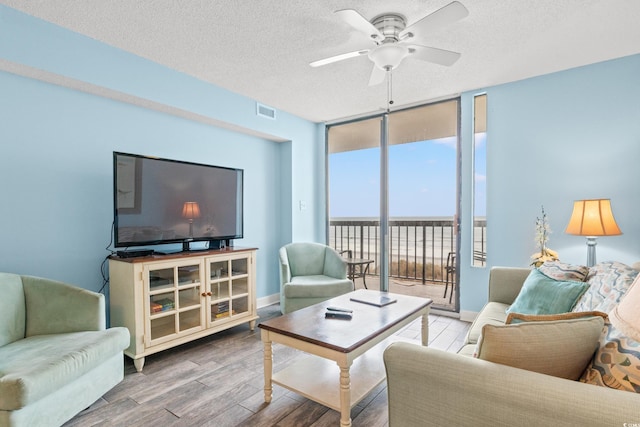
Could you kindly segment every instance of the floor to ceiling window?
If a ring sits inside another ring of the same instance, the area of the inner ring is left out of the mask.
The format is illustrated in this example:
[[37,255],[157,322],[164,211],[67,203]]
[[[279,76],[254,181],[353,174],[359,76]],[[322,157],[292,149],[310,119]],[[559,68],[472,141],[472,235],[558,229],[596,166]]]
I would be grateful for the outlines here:
[[486,254],[487,240],[486,231],[487,227],[486,206],[486,188],[487,184],[486,180],[487,148],[487,116],[486,112],[487,98],[486,94],[475,95],[473,107],[474,116],[473,127],[474,125],[473,148],[472,152],[473,158],[473,212],[472,241],[473,255],[471,259],[473,267],[482,267],[486,266]]
[[[365,278],[367,286],[376,289],[387,285],[389,291],[431,297],[438,308],[457,310],[457,218],[459,194],[458,146],[459,101],[456,99],[389,113],[386,120],[383,116],[329,126],[327,131],[328,167],[329,244],[347,256],[372,262],[363,267],[367,274]],[[387,150],[380,148],[385,124],[388,131]],[[386,259],[381,256],[386,223]],[[388,214],[385,220],[384,197],[388,199]],[[356,278],[356,287],[361,288],[365,284]]]

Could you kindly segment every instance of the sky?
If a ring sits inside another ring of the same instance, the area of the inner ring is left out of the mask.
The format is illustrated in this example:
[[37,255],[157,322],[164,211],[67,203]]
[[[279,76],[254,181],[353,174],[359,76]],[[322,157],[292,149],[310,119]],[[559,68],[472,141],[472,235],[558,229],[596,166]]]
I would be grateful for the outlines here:
[[[456,212],[456,137],[393,145],[389,147],[389,217],[427,217],[439,216],[452,217]],[[330,217],[378,217],[380,198],[380,150],[376,148],[365,149],[331,154],[329,158]],[[475,185],[480,194],[476,197],[477,215],[485,215],[486,159],[486,138],[481,133],[476,143],[476,158]]]

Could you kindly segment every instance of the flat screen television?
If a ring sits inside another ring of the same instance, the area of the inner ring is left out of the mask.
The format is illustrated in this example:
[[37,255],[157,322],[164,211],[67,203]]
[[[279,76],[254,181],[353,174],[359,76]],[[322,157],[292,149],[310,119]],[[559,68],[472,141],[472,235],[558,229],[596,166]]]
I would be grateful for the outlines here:
[[243,170],[118,152],[113,152],[114,246],[118,248],[176,243],[183,243],[182,250],[190,250],[189,242],[208,241],[210,247],[219,243],[243,237]]

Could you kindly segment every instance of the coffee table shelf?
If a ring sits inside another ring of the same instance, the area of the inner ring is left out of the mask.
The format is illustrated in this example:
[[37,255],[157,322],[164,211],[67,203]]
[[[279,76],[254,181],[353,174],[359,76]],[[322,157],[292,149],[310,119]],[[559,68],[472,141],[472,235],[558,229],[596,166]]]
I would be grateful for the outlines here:
[[[403,339],[393,335],[414,320],[422,318],[422,345],[428,345],[428,314],[432,300],[402,295],[390,294],[398,301],[382,308],[351,301],[351,297],[373,296],[381,292],[368,290],[358,290],[321,303],[266,321],[260,325],[264,350],[265,403],[271,402],[273,384],[280,385],[341,413],[340,426],[347,427],[351,425],[350,410],[385,379],[385,371],[382,355],[389,343]],[[273,342],[309,353],[277,373],[273,373]],[[345,307],[353,310],[353,320],[324,319],[327,306]]]
[[[280,371],[273,374],[271,383],[279,385],[330,408],[340,412],[340,369],[334,361],[311,355],[306,355]],[[387,346],[393,342],[400,341],[416,342],[398,338],[396,339],[388,339],[377,345],[356,359],[350,367],[350,378],[351,408],[358,404],[373,389],[385,380],[385,373],[382,355]]]

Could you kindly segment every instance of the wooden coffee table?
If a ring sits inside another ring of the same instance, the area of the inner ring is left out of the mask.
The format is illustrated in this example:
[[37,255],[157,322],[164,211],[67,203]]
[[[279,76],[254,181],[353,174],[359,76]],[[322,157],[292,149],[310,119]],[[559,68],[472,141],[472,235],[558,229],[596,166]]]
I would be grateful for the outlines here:
[[[264,348],[265,403],[272,400],[272,385],[277,384],[337,411],[341,414],[340,426],[351,426],[350,410],[374,388],[384,380],[385,376],[382,354],[389,342],[384,342],[396,332],[416,319],[422,316],[422,345],[428,345],[428,315],[432,300],[428,299],[369,290],[358,290],[321,303],[263,322],[259,325]],[[273,361],[272,342],[279,343],[306,352],[309,356],[300,358],[279,372],[272,373]],[[382,294],[395,298],[397,302],[381,307],[350,301],[351,297],[364,296],[368,294],[377,295]],[[335,306],[353,309],[353,316],[351,320],[324,318],[327,306]]]

